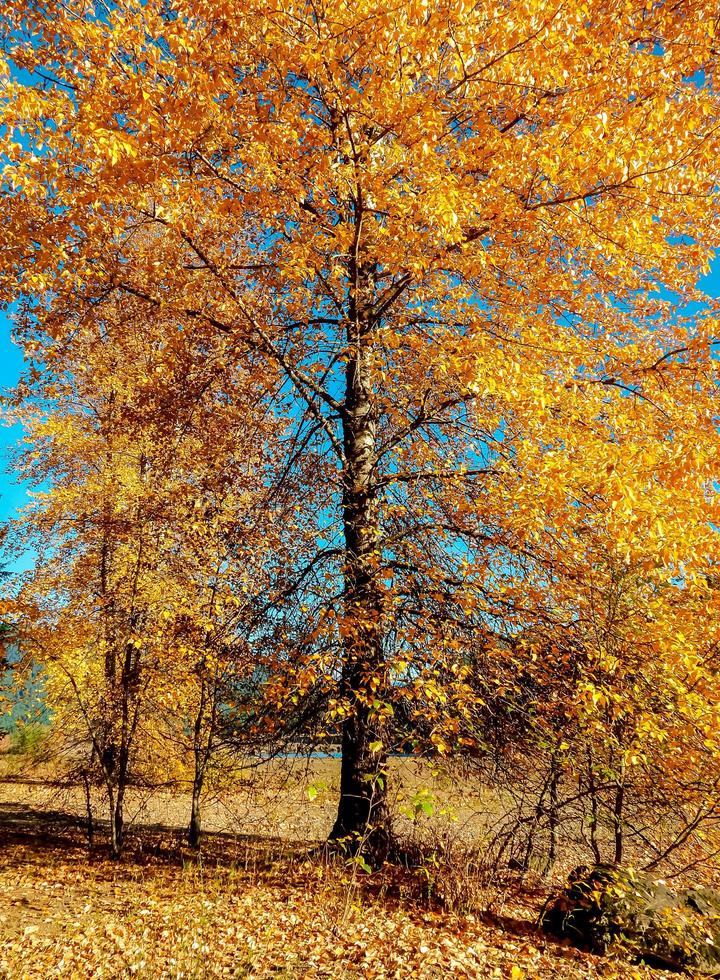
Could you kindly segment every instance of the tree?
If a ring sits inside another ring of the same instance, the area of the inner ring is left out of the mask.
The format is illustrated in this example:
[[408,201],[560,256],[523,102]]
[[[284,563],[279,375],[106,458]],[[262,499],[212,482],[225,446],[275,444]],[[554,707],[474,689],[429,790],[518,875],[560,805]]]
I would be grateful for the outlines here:
[[[381,857],[388,722],[398,697],[431,716],[430,742],[444,752],[443,720],[461,712],[469,696],[462,622],[520,624],[542,605],[549,556],[595,494],[613,496],[629,527],[649,529],[643,542],[625,534],[627,549],[666,547],[641,498],[647,485],[662,484],[670,507],[680,485],[705,524],[712,507],[714,305],[695,287],[711,258],[717,218],[717,57],[711,29],[717,10],[705,0],[680,5],[511,3],[403,2],[389,10],[368,2],[227,5],[219,1],[67,4],[10,0],[3,13],[7,63],[2,218],[3,295],[27,295],[26,351],[50,335],[63,351],[78,320],[126,297],[201,334],[208,346],[226,337],[258,378],[284,376],[274,404],[298,422],[298,438],[288,446],[287,472],[304,473],[308,486],[323,482],[315,564],[329,585],[314,594],[314,643],[297,668],[305,683],[341,681],[330,714],[342,723],[342,775],[335,838],[372,831]],[[333,582],[342,575],[341,605],[334,611]]]
[[[33,503],[13,525],[16,547],[32,546],[40,557],[32,571],[16,577],[14,611],[22,644],[44,668],[49,707],[68,756],[80,758],[84,777],[97,775],[106,792],[114,855],[123,847],[125,795],[130,782],[153,782],[153,774],[181,763],[177,749],[188,731],[194,732],[191,835],[195,844],[200,830],[200,795],[213,749],[221,679],[225,689],[263,668],[266,680],[273,675],[273,659],[247,658],[248,633],[263,634],[253,620],[253,606],[266,601],[271,584],[260,542],[275,550],[293,548],[293,520],[269,523],[269,495],[281,514],[284,500],[275,491],[273,441],[282,438],[285,423],[270,416],[247,425],[253,402],[263,395],[252,382],[241,382],[232,361],[219,361],[220,349],[209,357],[194,335],[178,335],[174,321],[146,320],[128,303],[104,306],[101,315],[79,324],[71,351],[58,363],[48,354],[46,371],[18,388],[14,413],[25,425],[28,444],[16,463],[25,478],[40,488]],[[286,650],[278,645],[271,656],[281,658]]]
[[[614,506],[598,500],[556,556],[544,612],[523,632],[499,642],[487,636],[478,644],[472,675],[482,707],[473,723],[490,750],[469,762],[486,786],[496,787],[499,798],[510,802],[500,812],[495,843],[500,853],[527,870],[532,860],[547,870],[562,851],[559,840],[575,849],[585,846],[594,862],[669,864],[676,871],[716,848],[720,754],[716,721],[718,710],[718,596],[710,583],[717,560],[716,534],[706,527],[689,530],[682,524],[693,509],[691,500],[670,517],[664,531],[676,549],[699,532],[706,542],[694,541],[696,580],[670,574],[656,547],[632,561],[620,533],[629,522],[616,523]],[[648,488],[648,511],[662,511],[662,487]],[[700,575],[701,547],[706,548],[706,571]]]

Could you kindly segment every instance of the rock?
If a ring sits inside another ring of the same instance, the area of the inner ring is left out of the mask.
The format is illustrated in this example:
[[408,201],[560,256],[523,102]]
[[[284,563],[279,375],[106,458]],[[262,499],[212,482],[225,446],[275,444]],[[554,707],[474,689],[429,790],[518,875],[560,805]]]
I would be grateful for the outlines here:
[[591,868],[578,868],[570,877],[568,887],[547,905],[540,922],[545,931],[556,936],[569,939],[576,945],[595,953],[604,954],[610,947],[646,964],[676,971],[691,970],[705,975],[720,977],[720,891],[703,887],[675,891],[649,874],[609,865],[602,865]]

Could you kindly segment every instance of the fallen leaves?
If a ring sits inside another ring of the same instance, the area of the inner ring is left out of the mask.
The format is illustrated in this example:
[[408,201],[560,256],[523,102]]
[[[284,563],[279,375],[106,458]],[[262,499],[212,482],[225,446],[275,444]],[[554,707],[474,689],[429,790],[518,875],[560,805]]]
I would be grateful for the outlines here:
[[[645,968],[620,966],[547,941],[531,930],[530,913],[501,925],[483,921],[482,916],[451,916],[362,895],[345,884],[337,870],[306,862],[277,867],[262,875],[235,867],[206,870],[199,863],[182,868],[162,863],[143,867],[100,860],[89,862],[83,849],[33,849],[13,844],[4,847],[0,861],[0,884],[5,900],[0,917],[0,976],[20,980],[85,977],[103,980],[126,978],[284,978],[334,978],[384,980],[459,978],[501,978],[505,980],[612,977],[627,979],[657,976]],[[32,895],[32,907],[17,902],[16,895]]]

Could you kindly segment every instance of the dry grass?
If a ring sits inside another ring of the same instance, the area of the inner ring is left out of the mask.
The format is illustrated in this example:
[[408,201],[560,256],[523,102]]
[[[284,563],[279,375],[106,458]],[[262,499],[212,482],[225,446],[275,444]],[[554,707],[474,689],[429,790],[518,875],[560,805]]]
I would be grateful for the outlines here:
[[[321,841],[325,839],[335,816],[339,786],[339,759],[297,759],[275,761],[248,768],[230,783],[206,793],[203,806],[203,826],[208,832],[244,835],[248,833],[285,838],[292,841]],[[422,822],[442,826],[450,823],[468,840],[480,838],[492,808],[492,801],[469,785],[451,778],[419,759],[391,759],[391,796],[400,831],[412,831],[414,821],[408,817],[415,795],[421,790],[432,801],[433,815],[429,821],[422,811],[419,816]],[[0,757],[0,800],[43,811],[55,809],[85,820],[86,800],[83,785],[59,785],[50,778],[52,772],[29,766],[21,769],[16,760]],[[126,817],[131,827],[163,826],[169,828],[181,828],[187,824],[190,811],[190,795],[175,788],[134,789],[127,794]],[[105,817],[104,797],[99,789],[92,793],[94,814],[101,820]],[[310,786],[314,791],[310,800],[308,792]]]

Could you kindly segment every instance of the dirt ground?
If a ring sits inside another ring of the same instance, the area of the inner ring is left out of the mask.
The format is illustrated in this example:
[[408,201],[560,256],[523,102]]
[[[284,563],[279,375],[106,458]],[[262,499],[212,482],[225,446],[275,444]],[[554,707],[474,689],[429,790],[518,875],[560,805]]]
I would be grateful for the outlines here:
[[[545,893],[505,881],[489,881],[453,914],[434,903],[428,884],[430,872],[403,872],[390,868],[368,876],[349,861],[324,862],[314,846],[332,822],[334,761],[327,760],[309,770],[300,768],[280,793],[276,780],[241,788],[227,799],[208,800],[205,840],[201,854],[184,847],[182,831],[189,811],[186,796],[167,793],[133,793],[128,815],[135,817],[126,857],[120,862],[109,861],[101,824],[89,849],[84,824],[85,800],[82,789],[23,782],[0,782],[0,977],[4,980],[44,980],[48,978],[143,978],[147,980],[220,977],[295,980],[317,978],[439,980],[446,977],[495,978],[658,978],[666,974],[608,959],[599,959],[549,940],[534,928]],[[308,784],[317,787],[317,798],[308,800]]]
[[[339,760],[331,758],[284,758],[279,760],[248,768],[223,785],[208,791],[203,802],[203,828],[212,833],[265,835],[295,841],[324,840],[335,817],[339,781]],[[391,759],[393,808],[400,816],[418,788],[431,793],[436,819],[443,824],[451,815],[458,832],[467,837],[479,834],[487,815],[482,795],[470,793],[467,787],[415,759]],[[87,809],[85,791],[81,785],[66,786],[43,780],[42,768],[29,764],[11,769],[13,758],[0,756],[0,802],[15,803],[40,811],[59,810],[85,820]],[[180,828],[188,824],[191,794],[155,787],[144,790],[136,788],[129,791],[125,811],[126,822],[132,827],[157,827]],[[101,821],[106,818],[104,798],[100,790],[92,790],[92,806],[95,817]]]

